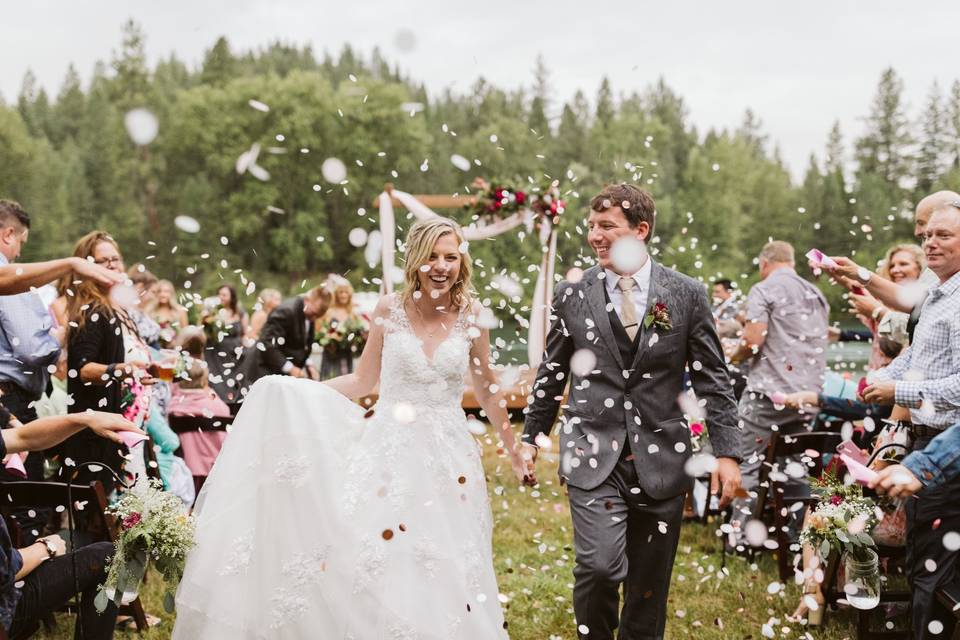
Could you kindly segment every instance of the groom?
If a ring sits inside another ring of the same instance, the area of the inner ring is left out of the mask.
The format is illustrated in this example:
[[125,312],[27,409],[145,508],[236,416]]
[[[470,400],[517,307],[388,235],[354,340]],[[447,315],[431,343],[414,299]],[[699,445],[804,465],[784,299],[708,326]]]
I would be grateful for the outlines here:
[[[573,601],[579,637],[584,640],[610,640],[618,626],[620,640],[663,638],[667,597],[682,516],[684,496],[692,484],[683,467],[690,455],[689,429],[678,402],[687,368],[698,399],[706,402],[706,420],[717,465],[715,481],[722,485],[721,507],[729,504],[740,484],[740,440],[736,404],[703,284],[651,261],[644,244],[654,235],[655,204],[649,193],[631,184],[609,185],[591,201],[587,238],[600,264],[586,270],[578,281],[562,281],[556,289],[551,327],[525,420],[523,452],[530,457],[531,474],[542,437],[551,431],[569,378],[570,389],[560,428],[560,477],[567,485],[574,530],[576,561]],[[569,376],[573,355],[580,361],[597,362]],[[624,586],[624,609],[618,614],[621,582]]]

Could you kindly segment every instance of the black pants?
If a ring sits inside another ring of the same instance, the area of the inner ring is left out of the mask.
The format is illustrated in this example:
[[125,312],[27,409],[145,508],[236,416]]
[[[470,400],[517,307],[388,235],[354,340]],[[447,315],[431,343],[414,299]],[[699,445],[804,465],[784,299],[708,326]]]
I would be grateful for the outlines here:
[[[590,490],[568,487],[573,524],[576,559],[573,602],[579,637],[583,640],[611,640],[618,626],[620,640],[660,639],[664,634],[668,593],[683,511],[684,495],[657,501],[641,491],[629,448],[625,447],[617,466],[600,486]],[[619,613],[621,583],[624,587],[624,605]]]
[[20,599],[15,610],[9,636],[14,636],[39,617],[56,610],[68,601],[76,592],[73,567],[73,556],[76,555],[76,578],[81,593],[79,613],[74,634],[75,640],[99,640],[112,638],[117,616],[117,608],[111,603],[101,615],[96,611],[94,603],[98,585],[106,580],[106,565],[113,552],[113,543],[101,542],[80,548],[75,552],[44,562],[24,579]]
[[[955,614],[937,600],[936,593],[940,588],[960,581],[959,552],[945,549],[942,537],[948,532],[960,531],[960,476],[930,491],[924,490],[918,493],[916,499],[907,499],[907,534],[906,547],[907,575],[912,591],[911,606],[913,637],[917,639],[941,640],[951,638],[955,624]],[[943,631],[938,634],[931,633],[928,626],[933,620],[943,624]],[[912,447],[916,450],[924,448],[930,439],[918,439]]]

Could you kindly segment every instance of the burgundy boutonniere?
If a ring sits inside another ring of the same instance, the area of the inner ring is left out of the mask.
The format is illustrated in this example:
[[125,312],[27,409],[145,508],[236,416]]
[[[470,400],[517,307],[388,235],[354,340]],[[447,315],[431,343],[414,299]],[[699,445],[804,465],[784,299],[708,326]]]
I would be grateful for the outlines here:
[[672,330],[672,325],[667,305],[662,302],[654,302],[644,319],[644,327],[649,329],[652,325],[655,329],[666,331]]

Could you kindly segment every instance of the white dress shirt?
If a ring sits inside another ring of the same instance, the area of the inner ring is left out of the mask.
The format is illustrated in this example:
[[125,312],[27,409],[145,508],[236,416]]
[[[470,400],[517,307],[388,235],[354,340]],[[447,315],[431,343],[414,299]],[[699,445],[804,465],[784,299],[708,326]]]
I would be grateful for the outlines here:
[[[642,323],[648,311],[647,302],[649,293],[652,268],[652,262],[648,257],[641,269],[630,276],[623,276],[634,280],[633,293],[633,299],[638,320]],[[618,283],[622,276],[610,270],[605,268],[605,286],[610,300],[618,317],[622,319],[623,291],[619,288]]]

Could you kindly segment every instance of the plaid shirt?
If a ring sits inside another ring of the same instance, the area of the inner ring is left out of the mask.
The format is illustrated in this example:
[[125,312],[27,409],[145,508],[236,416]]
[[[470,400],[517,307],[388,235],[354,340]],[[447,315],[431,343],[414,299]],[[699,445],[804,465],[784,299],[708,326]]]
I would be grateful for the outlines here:
[[924,302],[912,345],[885,368],[877,371],[873,379],[877,381],[896,381],[895,400],[897,404],[909,408],[913,423],[944,429],[960,421],[960,271],[945,282],[933,287]]

